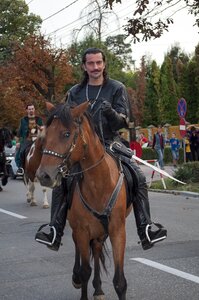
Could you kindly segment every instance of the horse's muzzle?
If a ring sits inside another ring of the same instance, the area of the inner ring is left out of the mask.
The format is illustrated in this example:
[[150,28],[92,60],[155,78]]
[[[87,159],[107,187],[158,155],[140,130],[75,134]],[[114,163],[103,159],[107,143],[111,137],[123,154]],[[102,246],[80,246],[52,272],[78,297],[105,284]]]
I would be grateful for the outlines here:
[[53,188],[60,185],[61,183],[62,175],[60,173],[54,172],[53,173],[53,174],[47,170],[39,168],[36,173],[36,176],[39,181],[41,185],[46,187]]
[[52,180],[52,177],[44,170],[42,170],[39,168],[36,173],[36,176],[42,186],[48,187],[52,188],[54,184],[54,180]]

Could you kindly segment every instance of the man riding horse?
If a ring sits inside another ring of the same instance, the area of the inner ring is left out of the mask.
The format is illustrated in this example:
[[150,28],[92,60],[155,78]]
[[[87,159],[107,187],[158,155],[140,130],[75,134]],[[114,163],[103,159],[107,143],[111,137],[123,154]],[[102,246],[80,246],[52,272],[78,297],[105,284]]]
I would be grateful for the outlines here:
[[15,159],[17,167],[18,167],[17,174],[19,175],[23,175],[24,173],[25,153],[26,149],[30,146],[37,136],[38,130],[42,125],[43,127],[43,122],[41,118],[37,116],[35,116],[35,108],[33,104],[28,104],[26,107],[27,115],[20,120],[20,124],[17,136],[19,140],[19,141],[16,146],[18,150],[17,151]]
[[[76,85],[69,91],[67,101],[71,105],[76,104],[78,105],[85,101],[90,101],[91,105],[90,112],[96,126],[96,130],[101,139],[104,143],[107,149],[110,148],[110,144],[117,140],[120,143],[120,136],[118,130],[122,128],[128,128],[129,104],[127,93],[124,85],[120,82],[108,78],[106,70],[106,66],[105,55],[101,49],[93,48],[89,48],[84,53],[82,59],[82,65],[84,72],[84,77],[81,83]],[[131,199],[133,204],[137,230],[141,243],[143,249],[146,250],[152,247],[155,243],[165,239],[167,235],[167,231],[161,224],[154,224],[151,220],[146,179],[140,168],[135,161],[126,157],[122,156],[125,164],[128,164],[130,169],[135,175],[137,183],[137,189],[136,196]],[[45,232],[44,225],[37,231],[35,238],[38,242],[48,245],[49,249],[58,251],[63,233],[65,225],[68,206],[67,201],[68,197],[65,193],[67,189],[67,182],[63,181],[63,185],[53,189],[52,196],[52,211],[50,226],[51,229],[49,233]]]

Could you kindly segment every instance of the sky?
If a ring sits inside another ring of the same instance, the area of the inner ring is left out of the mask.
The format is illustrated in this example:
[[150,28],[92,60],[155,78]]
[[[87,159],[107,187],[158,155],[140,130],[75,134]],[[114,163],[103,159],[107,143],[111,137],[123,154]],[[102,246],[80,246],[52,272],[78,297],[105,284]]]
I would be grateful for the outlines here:
[[[59,47],[61,45],[66,47],[70,45],[74,34],[73,30],[81,27],[84,23],[86,19],[85,17],[88,11],[83,10],[89,2],[85,0],[25,0],[29,7],[29,12],[39,15],[43,21],[41,31],[47,37],[51,37],[53,43]],[[132,44],[132,59],[135,60],[135,66],[139,68],[141,57],[144,55],[148,56],[152,59],[155,59],[159,65],[163,62],[164,56],[170,48],[177,43],[185,53],[192,55],[194,52],[195,48],[199,41],[199,28],[193,26],[194,22],[194,17],[188,14],[186,9],[181,9],[182,3],[179,7],[179,12],[174,15],[173,14],[174,24],[170,26],[169,32],[165,32],[161,38],[151,41]],[[136,0],[122,0],[122,4],[115,4],[113,8],[114,14],[109,14],[107,21],[106,29],[102,34],[102,38],[105,38],[110,35],[115,35],[124,33],[122,27],[126,22],[128,17],[132,17],[132,7]],[[115,14],[117,15],[118,19],[116,19]]]

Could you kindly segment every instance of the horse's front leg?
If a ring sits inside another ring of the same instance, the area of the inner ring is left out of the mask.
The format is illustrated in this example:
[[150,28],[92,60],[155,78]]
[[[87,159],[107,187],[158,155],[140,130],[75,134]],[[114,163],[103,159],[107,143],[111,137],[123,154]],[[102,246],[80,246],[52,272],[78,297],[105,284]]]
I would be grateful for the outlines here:
[[49,208],[49,204],[47,196],[47,189],[45,188],[42,189],[43,193],[43,208],[45,209]]
[[87,236],[83,234],[82,230],[79,231],[77,238],[77,246],[80,252],[81,263],[80,268],[79,274],[82,285],[81,288],[81,296],[80,300],[88,300],[88,282],[90,278],[92,269],[91,270],[90,263],[90,241]]
[[94,260],[94,271],[93,286],[95,290],[94,295],[93,293],[94,299],[95,300],[104,300],[104,293],[102,289],[102,284],[100,274],[100,257],[104,266],[105,268],[105,260],[104,255],[102,249],[103,249],[103,245],[102,242],[98,242],[97,240],[93,240],[92,243],[92,249]]
[[28,182],[27,189],[27,195],[26,193],[27,197],[27,202],[30,203],[30,206],[37,206],[36,200],[35,200],[34,196],[35,186],[34,181],[33,183],[30,179]]
[[126,296],[127,284],[126,279],[124,275],[124,258],[126,242],[126,241],[125,220],[124,223],[117,226],[114,227],[116,228],[111,228],[109,232],[111,242],[112,246],[114,263],[115,269],[113,281],[114,287],[117,294],[119,300],[126,300]]
[[75,244],[75,240],[73,239],[75,246],[75,263],[73,269],[72,283],[73,285],[76,289],[80,289],[82,286],[80,276],[79,274],[80,270],[80,255],[76,242]]

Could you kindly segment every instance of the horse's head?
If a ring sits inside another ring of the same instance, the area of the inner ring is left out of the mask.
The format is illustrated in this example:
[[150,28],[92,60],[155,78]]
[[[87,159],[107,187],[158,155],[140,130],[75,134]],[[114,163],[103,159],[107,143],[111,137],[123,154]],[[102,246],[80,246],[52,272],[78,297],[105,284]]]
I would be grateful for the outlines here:
[[46,129],[43,146],[43,154],[40,166],[36,174],[38,178],[42,185],[46,186],[53,187],[60,184],[62,176],[66,175],[70,170],[73,164],[82,160],[83,160],[86,154],[87,142],[89,135],[86,131],[86,125],[89,124],[88,118],[86,117],[85,113],[89,105],[88,101],[78,106],[74,107],[70,107],[65,104],[60,105],[52,111],[47,121],[46,125]]

